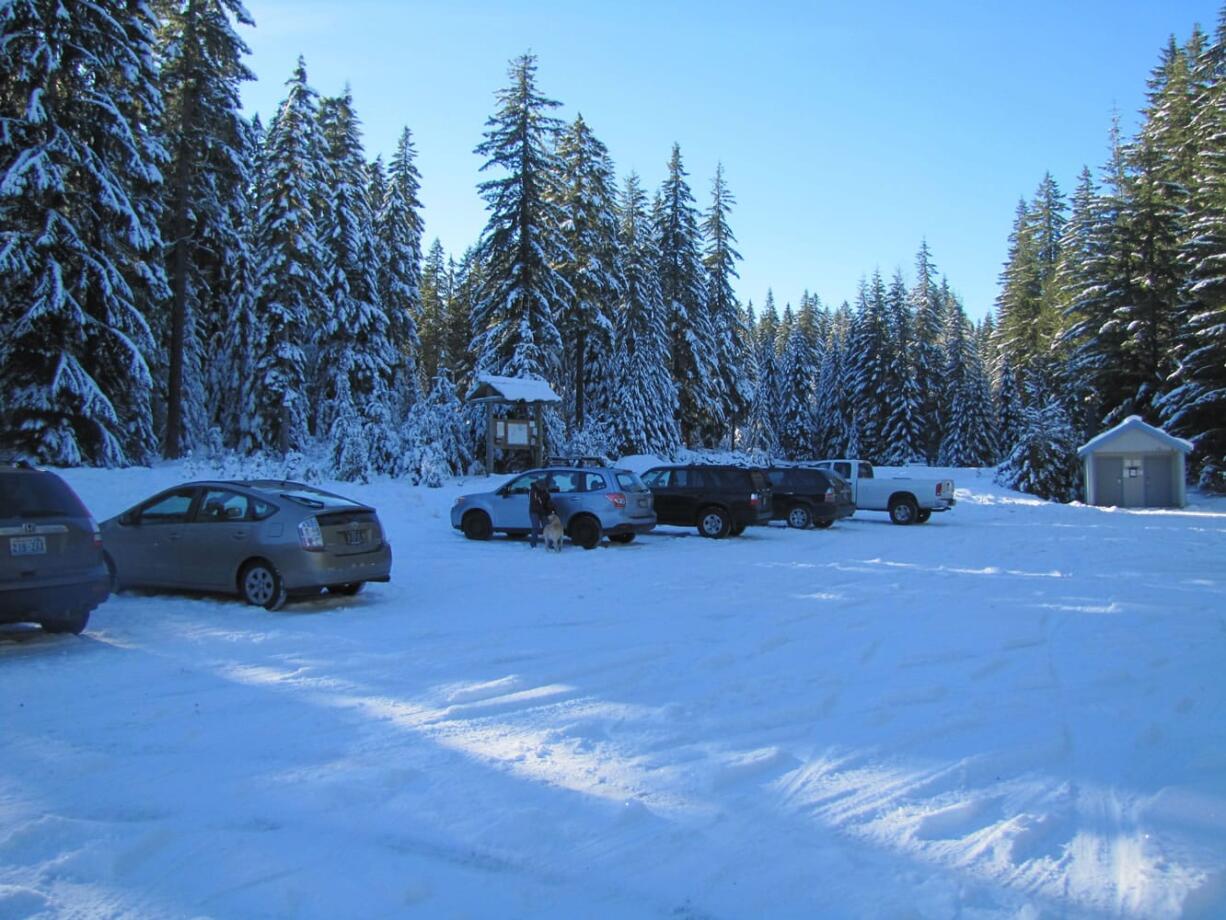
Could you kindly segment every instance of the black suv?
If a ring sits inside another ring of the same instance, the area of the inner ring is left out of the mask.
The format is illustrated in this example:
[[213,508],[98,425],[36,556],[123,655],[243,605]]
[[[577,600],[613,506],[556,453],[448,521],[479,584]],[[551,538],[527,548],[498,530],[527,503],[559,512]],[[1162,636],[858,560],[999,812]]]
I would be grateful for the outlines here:
[[837,520],[851,516],[856,511],[849,484],[839,476],[820,470],[797,467],[773,467],[766,471],[773,490],[774,519],[786,521],[790,527],[805,529],[811,525],[826,529]]
[[85,628],[90,612],[109,596],[111,579],[104,560],[99,527],[71,488],[55,474],[34,468],[23,462],[0,463],[0,623],[34,622],[49,632],[79,633]]
[[698,465],[677,465],[651,468],[641,478],[653,494],[657,523],[696,526],[702,536],[717,538],[740,534],[749,525],[767,524],[772,518],[771,486],[763,470],[730,466]]

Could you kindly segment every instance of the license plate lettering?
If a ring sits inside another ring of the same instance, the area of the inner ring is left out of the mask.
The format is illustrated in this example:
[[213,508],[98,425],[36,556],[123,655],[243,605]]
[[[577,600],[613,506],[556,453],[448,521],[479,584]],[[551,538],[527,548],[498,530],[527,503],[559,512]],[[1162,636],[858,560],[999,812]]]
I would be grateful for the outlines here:
[[9,547],[11,556],[41,555],[46,553],[46,544],[44,536],[31,536],[27,537],[11,537]]
[[361,545],[366,542],[366,531],[347,531],[344,533],[345,539],[345,543],[350,546]]

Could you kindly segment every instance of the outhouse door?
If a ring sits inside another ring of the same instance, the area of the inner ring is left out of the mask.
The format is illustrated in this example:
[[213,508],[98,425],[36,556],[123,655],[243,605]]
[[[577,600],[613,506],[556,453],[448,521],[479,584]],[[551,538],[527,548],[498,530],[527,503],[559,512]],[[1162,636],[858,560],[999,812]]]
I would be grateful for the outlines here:
[[1145,506],[1150,507],[1169,507],[1173,505],[1172,484],[1173,474],[1172,459],[1171,455],[1158,455],[1144,458],[1144,476]]
[[1123,462],[1123,497],[1122,506],[1132,508],[1145,506],[1145,490],[1142,459],[1138,457],[1126,457]]
[[1095,457],[1094,481],[1096,495],[1093,503],[1102,506],[1123,506],[1123,459],[1119,457]]

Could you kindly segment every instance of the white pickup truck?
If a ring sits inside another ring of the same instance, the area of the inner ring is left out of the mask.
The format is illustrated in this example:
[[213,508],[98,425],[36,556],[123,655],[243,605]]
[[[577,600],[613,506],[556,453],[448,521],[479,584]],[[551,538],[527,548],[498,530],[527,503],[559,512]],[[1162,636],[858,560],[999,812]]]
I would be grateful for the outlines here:
[[920,479],[900,476],[875,478],[872,463],[854,459],[819,460],[812,465],[820,469],[831,471],[847,480],[851,486],[853,500],[858,510],[887,511],[893,524],[926,523],[934,511],[947,511],[955,505],[954,484],[951,479]]

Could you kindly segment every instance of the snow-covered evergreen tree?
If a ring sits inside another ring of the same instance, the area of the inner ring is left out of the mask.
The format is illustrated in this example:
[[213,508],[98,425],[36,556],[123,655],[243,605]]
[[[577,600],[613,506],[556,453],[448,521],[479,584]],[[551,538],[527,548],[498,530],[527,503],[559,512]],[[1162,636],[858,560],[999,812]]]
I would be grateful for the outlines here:
[[246,124],[241,115],[240,84],[254,77],[241,58],[250,51],[235,31],[234,24],[255,25],[239,0],[154,0],[162,24],[158,32],[159,77],[165,102],[166,143],[171,157],[166,173],[163,235],[168,244],[167,271],[171,292],[168,321],[157,325],[168,327],[164,455],[172,458],[202,443],[211,423],[206,366],[217,359],[216,347],[235,296],[234,263],[250,261],[241,215],[250,178]]
[[512,62],[508,74],[512,84],[497,94],[499,111],[488,120],[484,140],[474,151],[487,159],[482,169],[499,169],[504,176],[480,183],[479,189],[490,215],[479,245],[479,260],[482,265],[481,286],[473,317],[475,336],[473,344],[478,369],[487,373],[539,378],[560,385],[562,341],[555,321],[575,294],[557,267],[571,256],[560,233],[563,218],[559,208],[558,170],[554,145],[562,124],[547,112],[560,104],[540,94],[536,86],[536,57],[527,53]]
[[1081,487],[1081,465],[1076,454],[1080,439],[1074,431],[1064,409],[1056,399],[1049,394],[1033,393],[1025,410],[1020,439],[996,472],[995,480],[1004,486],[1050,500],[1069,502],[1079,498]]
[[[447,300],[450,296],[451,279],[448,272],[447,257],[440,239],[435,238],[431,244],[422,266],[420,293],[421,304],[418,331],[420,346],[418,357],[419,389],[423,392],[429,388],[437,374],[440,363],[447,363],[441,359],[444,346],[444,327]],[[464,344],[466,349],[472,337],[470,333],[465,336]]]
[[706,302],[697,213],[681,159],[680,146],[674,143],[666,178],[660,189],[653,211],[655,238],[660,260],[658,270],[670,333],[672,373],[679,397],[679,422],[683,440],[688,445],[697,446],[705,432],[721,429],[723,399],[714,329]]
[[[328,432],[338,414],[363,410],[372,403],[389,404],[388,387],[396,357],[389,336],[388,320],[380,298],[374,219],[367,196],[367,172],[360,136],[360,128],[348,88],[342,96],[323,100],[319,115],[327,172],[327,207],[319,228],[323,249],[326,304],[324,317],[316,337],[315,381],[317,432]],[[342,374],[348,374],[348,386],[342,389],[338,382]]]
[[229,220],[241,245],[230,251],[229,257],[218,264],[215,296],[219,323],[205,351],[211,358],[207,364],[206,388],[212,423],[220,431],[223,443],[245,454],[253,452],[262,441],[257,434],[256,396],[258,389],[254,376],[254,344],[263,339],[255,309],[256,301],[255,250],[251,244],[256,230],[256,214],[251,202],[260,200],[260,189],[263,185],[263,128],[257,116],[250,125],[245,125],[242,137],[241,158],[248,166],[248,183],[232,191],[228,204],[230,212]]
[[670,457],[682,444],[677,418],[678,400],[675,385],[670,373],[668,316],[657,272],[659,258],[646,208],[646,197],[636,174],[632,173],[625,180],[620,205],[619,241],[622,255],[623,295],[615,313],[618,347],[615,379],[617,383],[610,396],[609,417],[615,445],[621,453],[649,453]]
[[445,478],[465,473],[473,463],[471,426],[447,370],[444,366],[439,372],[426,396],[412,407],[406,428],[404,472],[416,483],[438,488]]
[[607,368],[599,359],[610,352],[613,329],[611,315],[621,294],[623,282],[617,243],[616,191],[613,164],[607,150],[580,115],[559,135],[557,151],[559,169],[558,184],[562,237],[568,254],[559,267],[574,294],[563,303],[557,324],[565,345],[563,350],[564,400],[574,431],[584,429],[588,408],[589,387],[593,387],[599,396],[595,409],[603,412],[607,388],[599,373]]
[[1182,252],[1187,274],[1180,311],[1179,358],[1171,392],[1161,402],[1162,421],[1174,432],[1191,440],[1195,448],[1191,460],[1200,486],[1226,492],[1226,154],[1226,19],[1225,9],[1213,41],[1197,56],[1194,74],[1195,85],[1200,88],[1193,124],[1195,155],[1187,233]]
[[886,391],[889,401],[889,413],[884,424],[882,463],[889,465],[903,465],[923,460],[922,408],[919,390],[912,362],[916,351],[907,288],[900,272],[895,274],[887,293],[887,316],[889,324],[890,349],[887,360]]
[[929,463],[935,462],[944,433],[945,411],[947,401],[943,378],[945,361],[944,336],[945,305],[941,302],[937,271],[929,248],[925,239],[916,257],[916,278],[910,293],[910,304],[915,320],[914,376],[919,402],[920,451]]
[[791,324],[786,346],[780,358],[777,382],[778,412],[776,426],[776,433],[780,450],[788,459],[801,459],[812,456],[814,445],[814,393],[820,366],[819,347],[819,332],[814,301],[806,294]]
[[722,404],[719,412],[726,425],[726,431],[713,430],[706,432],[704,440],[715,444],[722,438],[731,448],[737,424],[745,418],[752,396],[752,381],[746,370],[751,345],[750,334],[732,284],[737,276],[736,263],[741,257],[734,247],[736,239],[729,225],[729,216],[735,199],[725,183],[722,164],[718,164],[712,184],[711,204],[703,219],[701,227],[705,243],[702,261],[706,279],[705,299],[714,333]]
[[419,196],[420,176],[415,164],[416,154],[410,130],[406,127],[402,132],[388,167],[385,195],[375,210],[376,234],[383,252],[383,262],[379,280],[379,298],[387,317],[391,354],[390,406],[394,407],[395,415],[400,418],[420,397],[418,355],[421,349],[417,319],[422,315],[422,239],[423,224]]
[[67,465],[140,463],[150,458],[156,443],[151,417],[153,384],[148,357],[156,350],[147,317],[167,296],[158,225],[162,173],[167,156],[157,131],[163,107],[154,60],[154,16],[145,3],[65,5],[57,0],[12,0],[0,6],[0,337],[0,422],[10,446],[45,462]]
[[885,452],[885,426],[891,412],[887,396],[890,350],[889,326],[884,283],[880,273],[875,271],[870,282],[861,281],[856,314],[850,331],[847,369],[851,374],[850,387],[853,398],[854,423],[862,458],[878,462]]
[[951,397],[945,433],[938,462],[944,466],[986,466],[995,463],[997,451],[995,433],[996,419],[995,402],[991,391],[990,380],[975,342],[975,335],[958,298],[946,289],[942,295],[949,305],[946,331],[947,355],[945,379]]
[[485,284],[483,268],[475,248],[469,248],[463,255],[458,265],[449,259],[448,263],[442,346],[442,360],[448,369],[459,392],[467,392],[473,380],[476,357],[469,347],[472,340],[476,307],[480,293]]
[[301,57],[288,83],[289,91],[269,127],[263,155],[264,165],[257,231],[259,294],[256,305],[257,331],[261,336],[255,347],[253,364],[257,383],[256,401],[260,446],[284,453],[306,446],[310,411],[307,373],[313,356],[304,345],[322,324],[326,270],[312,203],[323,195],[320,180],[324,170],[323,141],[319,131],[317,93],[308,85],[305,64]]

